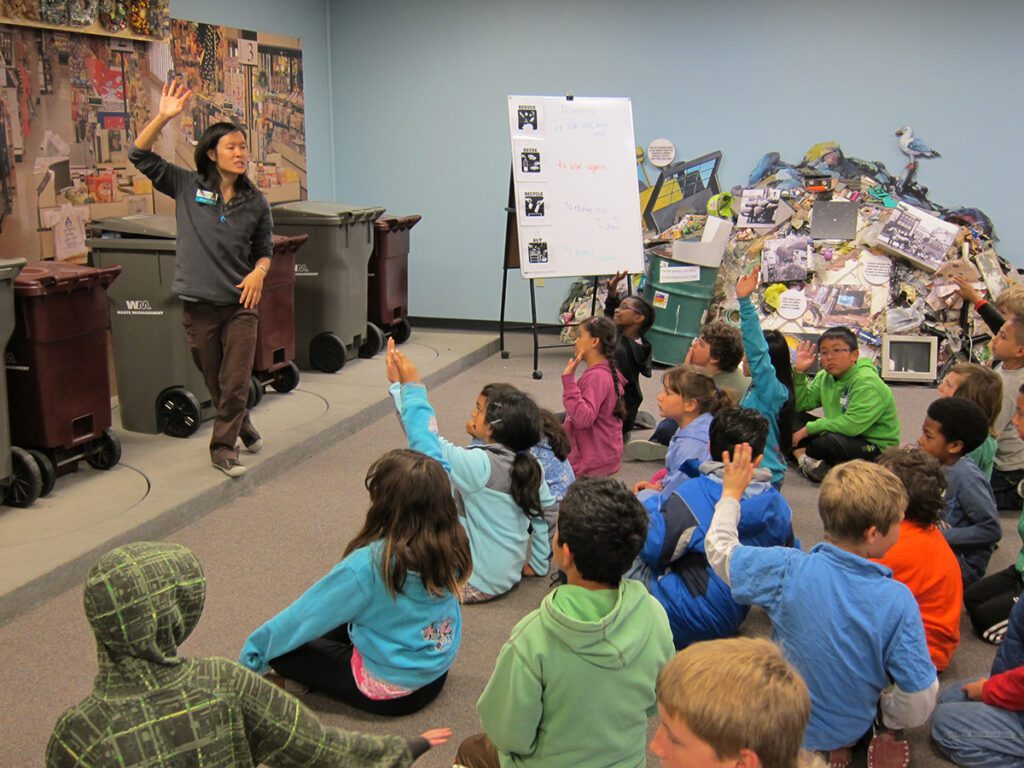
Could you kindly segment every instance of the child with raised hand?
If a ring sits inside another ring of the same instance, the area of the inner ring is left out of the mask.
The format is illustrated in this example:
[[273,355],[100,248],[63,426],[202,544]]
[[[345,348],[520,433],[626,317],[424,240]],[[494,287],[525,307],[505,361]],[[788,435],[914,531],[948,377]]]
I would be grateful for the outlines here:
[[529,549],[528,573],[547,574],[550,552],[548,526],[543,513],[555,504],[537,459],[529,451],[541,440],[539,408],[530,397],[509,384],[489,385],[477,397],[466,428],[470,435],[483,444],[461,447],[438,436],[435,416],[414,364],[390,340],[388,345],[387,368],[392,392],[411,448],[436,458],[444,465],[463,508],[459,520],[466,527],[474,570],[462,590],[463,603],[484,602],[506,593],[521,580]]
[[1003,385],[1001,377],[991,368],[974,363],[961,363],[952,367],[938,387],[939,394],[943,397],[959,397],[972,402],[979,406],[988,420],[989,433],[982,445],[966,455],[976,464],[989,481],[991,477],[997,447],[997,433],[996,424],[1002,407]]
[[[805,748],[829,753],[830,765],[850,765],[852,746],[871,731],[880,706],[882,725],[895,730],[923,725],[934,706],[938,685],[935,668],[929,655],[919,609],[909,588],[892,578],[888,568],[870,560],[884,556],[897,539],[908,497],[902,483],[891,471],[865,460],[852,460],[832,469],[825,477],[819,493],[819,508],[826,539],[806,553],[793,548],[744,546],[739,542],[740,501],[756,467],[750,446],[739,445],[731,457],[724,456],[723,491],[705,540],[706,555],[714,571],[729,584],[736,602],[761,606],[772,620],[772,637],[806,681],[812,697],[812,710],[804,742]],[[874,748],[902,752],[900,764],[909,765],[909,744],[893,741],[893,734],[884,731],[871,738]]]
[[612,276],[607,282],[607,297],[605,303],[605,316],[612,319],[619,333],[615,349],[615,359],[619,370],[625,379],[623,398],[626,409],[626,415],[623,421],[623,433],[624,437],[633,429],[643,397],[639,382],[640,375],[651,378],[652,352],[651,346],[644,336],[654,322],[654,308],[640,296],[631,296],[619,299],[618,286],[623,279],[628,279],[628,272],[622,271]]
[[60,717],[50,737],[45,756],[46,768],[83,768],[90,766],[204,766],[208,768],[249,768],[266,763],[276,766],[403,768],[432,747],[446,743],[451,734],[451,728],[430,729],[416,738],[362,734],[322,725],[310,710],[276,685],[226,658],[181,656],[178,649],[199,623],[206,596],[206,580],[195,553],[182,545],[160,542],[136,542],[115,548],[99,559],[86,578],[84,599],[86,615],[95,637],[99,669],[91,694]]
[[987,433],[987,422],[979,407],[963,398],[940,398],[929,405],[918,442],[919,448],[935,457],[943,468],[948,484],[940,526],[960,565],[964,587],[969,586],[984,575],[992,552],[1000,540],[1002,532],[992,490],[977,465],[963,458],[982,443]]
[[[1013,606],[1017,603],[1024,587],[1024,545],[1023,543],[1014,563],[1006,569],[989,575],[967,588],[964,594],[965,606],[974,628],[980,637],[989,643],[998,644],[1002,642],[1007,630],[1007,620]],[[1016,394],[1016,407],[1012,422],[1020,437],[1024,440],[1024,384]],[[1018,520],[1018,534],[1024,543],[1024,512]]]
[[689,478],[697,475],[699,465],[712,457],[709,451],[709,430],[715,413],[733,404],[729,396],[717,387],[712,377],[698,366],[684,365],[670,369],[662,376],[663,390],[657,397],[661,417],[677,422],[678,427],[669,444],[664,467],[649,480],[636,483],[633,489],[643,501],[653,493],[660,493],[664,498]]
[[[564,369],[562,375],[563,394],[562,399],[566,417],[563,426],[572,446],[569,460],[577,477],[586,476],[604,476],[616,473],[620,468],[623,450],[622,424],[627,414],[623,396],[624,378],[618,370],[615,355],[617,332],[614,324],[605,317],[590,317],[578,326],[574,355]],[[577,382],[575,372],[581,362],[587,363],[587,368]]]
[[1000,362],[997,371],[1003,382],[1002,406],[995,427],[997,431],[997,447],[990,483],[999,509],[1014,510],[1021,508],[1022,498],[1018,489],[1024,477],[1024,441],[1018,435],[1011,422],[1015,411],[1015,398],[1018,388],[1024,384],[1024,317],[1005,320],[990,344],[993,358]]
[[920,609],[930,654],[937,671],[942,672],[947,666],[960,641],[961,604],[963,593],[959,564],[938,526],[945,504],[944,496],[947,486],[946,476],[937,459],[925,451],[908,448],[893,447],[885,450],[878,459],[878,464],[892,471],[904,485],[909,499],[904,519],[900,524],[899,539],[878,562],[892,569],[893,577],[909,587]]
[[760,467],[771,471],[773,484],[779,490],[786,476],[786,455],[790,452],[792,444],[795,395],[789,345],[784,336],[779,331],[762,331],[757,311],[749,297],[758,284],[758,270],[739,277],[735,291],[739,302],[742,337],[746,355],[745,359],[751,381],[741,405],[762,413],[768,419],[769,433]]
[[[240,664],[261,675],[271,667],[278,675],[370,713],[381,715],[404,715],[421,710],[440,693],[461,641],[461,614],[458,594],[472,571],[470,547],[442,464],[423,453],[404,449],[391,451],[374,462],[365,478],[371,501],[363,527],[347,545],[340,562],[293,603],[254,631],[247,639],[239,657]],[[431,411],[423,390],[407,392],[405,409],[423,413]]]

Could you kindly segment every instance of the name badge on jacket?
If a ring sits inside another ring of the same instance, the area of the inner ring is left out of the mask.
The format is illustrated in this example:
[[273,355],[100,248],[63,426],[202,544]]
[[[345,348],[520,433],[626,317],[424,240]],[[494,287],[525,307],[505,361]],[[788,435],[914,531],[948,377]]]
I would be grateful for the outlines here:
[[205,205],[217,205],[218,195],[217,193],[199,189],[196,193],[195,200],[197,203]]

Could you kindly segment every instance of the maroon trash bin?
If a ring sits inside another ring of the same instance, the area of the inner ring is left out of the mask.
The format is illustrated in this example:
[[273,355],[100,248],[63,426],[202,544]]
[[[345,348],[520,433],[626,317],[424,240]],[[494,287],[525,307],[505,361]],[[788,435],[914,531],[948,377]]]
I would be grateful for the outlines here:
[[252,408],[261,400],[265,385],[270,384],[277,392],[288,392],[295,388],[299,381],[299,369],[293,361],[295,355],[294,292],[296,251],[307,241],[309,235],[285,236],[273,235],[273,260],[263,284],[263,291],[259,309],[259,318],[256,347],[248,408]]
[[386,214],[374,221],[374,248],[369,262],[368,279],[368,322],[377,324],[399,344],[410,338],[411,330],[408,320],[408,255],[410,251],[410,229],[422,219],[420,215],[402,216],[390,216]]
[[7,347],[6,360],[9,411],[12,443],[28,449],[39,465],[43,478],[43,495],[51,489],[57,475],[75,470],[81,458],[97,469],[109,469],[118,463],[121,453],[120,442],[111,429],[111,410],[107,339],[110,326],[107,288],[121,272],[121,266],[97,268],[54,262],[36,262],[26,266],[14,281],[15,327]]

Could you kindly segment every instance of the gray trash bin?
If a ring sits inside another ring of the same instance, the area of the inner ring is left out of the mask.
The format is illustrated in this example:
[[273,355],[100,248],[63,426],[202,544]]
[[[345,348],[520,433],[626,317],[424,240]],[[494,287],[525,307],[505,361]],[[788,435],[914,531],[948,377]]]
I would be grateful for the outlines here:
[[176,223],[172,216],[137,215],[103,219],[92,223],[96,237],[87,240],[93,266],[121,265],[121,275],[108,291],[121,422],[124,429],[151,434],[163,433],[177,437],[187,437],[196,432],[202,421],[215,416],[215,409],[201,373],[194,364],[182,324],[182,301],[172,290],[175,263]]
[[354,353],[372,357],[383,346],[383,333],[368,333],[367,309],[368,265],[374,242],[373,222],[384,212],[383,208],[360,207],[332,202],[301,201],[273,206],[274,234],[290,236],[308,233],[309,241],[296,256],[295,275],[295,310],[296,362],[301,369],[337,372]]
[[[0,376],[0,485],[3,489],[4,504],[19,507],[27,507],[36,501],[41,494],[42,476],[39,466],[29,452],[21,448],[12,446],[8,407],[7,381],[6,376]],[[0,259],[0,340],[5,348],[13,333],[16,322],[14,295],[14,281],[27,262],[22,258]]]

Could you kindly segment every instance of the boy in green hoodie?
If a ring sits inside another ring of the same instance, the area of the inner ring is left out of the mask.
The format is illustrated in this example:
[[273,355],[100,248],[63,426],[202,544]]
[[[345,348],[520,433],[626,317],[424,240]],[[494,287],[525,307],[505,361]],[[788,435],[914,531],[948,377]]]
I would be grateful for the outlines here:
[[647,513],[631,492],[618,480],[588,477],[577,480],[562,500],[553,550],[554,561],[569,581],[547,595],[540,608],[520,621],[501,650],[493,673],[476,707],[485,732],[464,740],[453,763],[468,768],[543,768],[615,766],[623,768],[644,767],[647,719],[657,713],[655,686],[659,670],[675,653],[666,612],[639,581],[622,578],[646,539]]
[[[859,359],[857,336],[848,328],[840,326],[828,329],[819,338],[816,346],[809,341],[798,344],[793,370],[797,414],[794,418],[794,428],[801,422],[805,425],[793,432],[794,456],[802,473],[814,482],[820,482],[832,466],[855,459],[875,460],[882,449],[899,444],[900,426],[892,391],[879,376],[872,361]],[[808,380],[807,372],[817,357],[822,366],[813,379]],[[805,413],[821,407],[825,417],[817,418]]]

